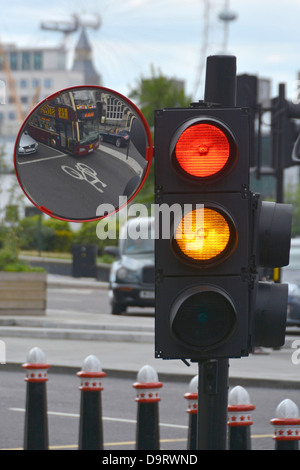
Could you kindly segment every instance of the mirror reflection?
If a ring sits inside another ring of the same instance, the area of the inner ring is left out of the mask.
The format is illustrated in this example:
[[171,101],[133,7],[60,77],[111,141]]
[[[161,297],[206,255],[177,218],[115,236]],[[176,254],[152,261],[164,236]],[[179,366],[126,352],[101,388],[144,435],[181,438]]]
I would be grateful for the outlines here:
[[[146,123],[139,111],[128,99],[117,93],[101,87],[87,86],[67,89],[52,96],[45,100],[28,116],[21,129],[15,148],[15,167],[19,183],[30,200],[44,212],[58,218],[74,221],[96,220],[119,209],[120,202],[132,198],[140,188],[151,163],[152,153],[152,146],[150,133]],[[106,212],[101,212],[101,205],[106,205]],[[107,210],[111,205],[111,211]]]

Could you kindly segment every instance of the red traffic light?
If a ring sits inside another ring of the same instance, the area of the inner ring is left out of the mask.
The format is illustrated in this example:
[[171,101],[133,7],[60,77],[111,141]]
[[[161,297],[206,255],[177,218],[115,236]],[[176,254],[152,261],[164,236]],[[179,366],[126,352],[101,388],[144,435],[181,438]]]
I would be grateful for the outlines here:
[[175,160],[179,169],[189,176],[196,178],[211,178],[223,174],[236,162],[237,156],[237,152],[236,145],[232,136],[229,131],[219,123],[212,121],[198,121],[183,129],[179,137],[176,135],[176,143],[174,153]]

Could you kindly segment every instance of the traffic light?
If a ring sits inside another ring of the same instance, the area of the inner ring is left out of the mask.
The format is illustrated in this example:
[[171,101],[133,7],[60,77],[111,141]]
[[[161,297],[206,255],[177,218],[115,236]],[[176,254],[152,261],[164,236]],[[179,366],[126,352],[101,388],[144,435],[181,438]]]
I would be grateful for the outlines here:
[[[155,112],[155,189],[156,215],[155,268],[155,357],[166,359],[179,359],[197,361],[214,358],[234,358],[248,355],[256,345],[268,342],[274,344],[279,342],[271,326],[269,334],[264,331],[272,322],[272,309],[276,310],[277,326],[284,324],[286,312],[286,297],[280,300],[281,285],[276,290],[273,284],[259,282],[258,266],[278,266],[282,263],[288,263],[290,228],[290,210],[282,211],[277,203],[273,210],[249,189],[250,157],[250,117],[247,109],[228,103],[224,106],[207,101],[192,104],[189,108],[162,109]],[[285,252],[284,259],[278,260],[278,251]],[[287,215],[280,223],[282,213]],[[273,253],[272,248],[281,241]]]
[[283,346],[285,340],[286,320],[288,296],[288,285],[279,283],[270,282],[261,275],[259,268],[267,268],[277,269],[289,264],[289,258],[291,234],[292,210],[292,206],[288,204],[280,204],[272,202],[262,201],[261,195],[255,194],[256,206],[256,216],[253,222],[254,244],[255,249],[254,254],[255,263],[258,269],[250,302],[251,325],[249,331],[252,337],[252,342],[253,346],[277,347]]
[[287,168],[300,163],[300,151],[299,143],[300,127],[296,120],[300,119],[300,105],[293,103],[285,99],[285,85],[280,83],[279,88],[278,96],[272,99],[271,114],[272,155],[272,165],[275,170]]
[[249,116],[246,110],[239,108],[215,108],[199,104],[189,108],[179,109],[166,109],[155,112],[155,165],[157,214],[156,261],[156,357],[168,358],[195,359],[202,357],[240,357],[248,352],[248,324],[250,245],[250,216],[252,199],[249,189]]

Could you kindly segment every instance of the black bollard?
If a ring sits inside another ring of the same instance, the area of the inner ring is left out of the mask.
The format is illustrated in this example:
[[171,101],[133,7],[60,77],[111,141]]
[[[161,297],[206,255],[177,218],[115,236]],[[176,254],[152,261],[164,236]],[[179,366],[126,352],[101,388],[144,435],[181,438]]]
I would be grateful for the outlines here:
[[300,438],[300,426],[299,411],[297,406],[291,399],[286,399],[279,404],[276,409],[276,418],[271,420],[271,423],[274,427],[274,433],[273,438],[275,441],[275,450],[298,450],[298,442]]
[[82,370],[76,374],[80,379],[80,384],[79,389],[81,392],[80,413],[79,436],[79,450],[103,450],[103,435],[102,412],[102,407],[101,392],[103,389],[102,380],[106,375],[106,373],[102,371],[100,362],[95,356],[91,355],[85,359],[82,368]]
[[146,365],[139,371],[137,379],[139,381],[133,384],[133,386],[137,391],[137,395],[136,400],[138,404],[137,417],[136,442],[136,450],[160,450],[159,431],[159,411],[158,406],[160,399],[158,389],[162,387],[162,383],[158,381],[158,377],[156,371],[151,366]]
[[50,365],[46,363],[45,356],[42,350],[36,347],[36,348],[31,349],[28,355],[28,362],[21,366],[26,370],[26,374],[25,381],[27,382],[26,401],[25,419],[24,440],[24,450],[48,450],[49,441],[48,432],[47,403],[47,397],[46,382],[48,381],[47,372]]
[[196,376],[190,381],[189,388],[189,392],[184,395],[184,398],[188,400],[188,407],[187,412],[189,416],[188,435],[187,450],[197,450],[197,423],[198,401],[198,376]]
[[238,386],[231,390],[229,397],[228,412],[229,442],[229,450],[251,450],[251,439],[250,428],[253,423],[252,420],[251,413],[256,407],[250,403],[250,398],[248,393],[242,386]]

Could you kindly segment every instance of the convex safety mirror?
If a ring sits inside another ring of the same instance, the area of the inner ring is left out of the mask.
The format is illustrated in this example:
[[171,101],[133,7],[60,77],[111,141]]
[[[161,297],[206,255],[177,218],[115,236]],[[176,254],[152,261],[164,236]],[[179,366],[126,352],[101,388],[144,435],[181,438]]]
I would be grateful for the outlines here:
[[46,98],[28,115],[21,128],[15,145],[14,160],[16,173],[19,183],[29,200],[43,212],[50,216],[64,220],[81,222],[100,219],[115,212],[132,200],[141,188],[146,178],[151,165],[153,150],[151,134],[145,119],[137,107],[127,98],[112,90],[96,86],[81,86],[62,90]]

